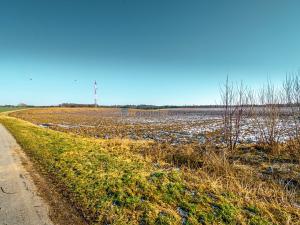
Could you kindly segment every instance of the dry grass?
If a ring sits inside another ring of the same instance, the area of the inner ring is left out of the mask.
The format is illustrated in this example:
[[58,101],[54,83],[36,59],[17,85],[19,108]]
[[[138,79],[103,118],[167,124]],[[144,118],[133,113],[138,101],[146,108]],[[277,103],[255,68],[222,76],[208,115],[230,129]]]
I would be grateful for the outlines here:
[[299,189],[283,185],[274,177],[276,173],[265,174],[265,170],[279,160],[293,164],[295,172],[299,167],[299,162],[291,161],[286,146],[282,146],[280,151],[273,153],[259,146],[243,146],[232,152],[212,145],[200,146],[190,145],[174,146],[145,141],[138,141],[114,139],[109,140],[85,138],[38,127],[26,122],[8,117],[1,117],[0,121],[9,129],[30,157],[44,167],[57,183],[59,188],[91,224],[216,224],[299,224],[300,219],[299,198]]

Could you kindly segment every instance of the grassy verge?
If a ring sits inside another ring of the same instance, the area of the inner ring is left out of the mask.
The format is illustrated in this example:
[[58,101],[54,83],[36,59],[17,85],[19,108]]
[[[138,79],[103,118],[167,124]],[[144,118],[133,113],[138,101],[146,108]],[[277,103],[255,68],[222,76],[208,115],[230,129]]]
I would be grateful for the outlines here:
[[5,112],[15,111],[18,110],[27,109],[23,107],[0,107],[0,113]]
[[[258,181],[245,179],[251,171],[234,168],[230,165],[216,164],[211,163],[211,167],[205,171],[174,168],[165,163],[154,163],[148,158],[136,153],[140,149],[149,147],[149,142],[122,140],[98,140],[90,138],[85,138],[38,127],[27,122],[6,116],[0,116],[0,122],[10,131],[27,154],[37,163],[45,169],[55,182],[57,186],[71,202],[91,224],[253,224],[282,224],[287,223],[296,224],[300,217],[300,212],[290,204],[283,192],[279,187],[257,182],[258,188],[249,183]],[[215,171],[224,171],[223,176],[217,177]]]

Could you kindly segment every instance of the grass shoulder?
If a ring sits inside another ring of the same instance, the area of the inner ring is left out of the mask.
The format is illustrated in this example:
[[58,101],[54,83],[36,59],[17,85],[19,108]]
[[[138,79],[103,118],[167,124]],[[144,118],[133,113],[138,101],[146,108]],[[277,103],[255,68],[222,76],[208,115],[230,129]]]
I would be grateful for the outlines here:
[[[281,205],[274,206],[272,201],[248,199],[245,193],[238,193],[220,184],[215,179],[205,178],[201,171],[192,171],[181,168],[175,168],[165,163],[155,163],[139,154],[137,149],[146,148],[150,145],[147,141],[114,140],[106,140],[81,137],[36,126],[28,122],[6,116],[0,116],[0,121],[13,135],[29,157],[43,167],[54,180],[60,190],[69,200],[72,205],[92,224],[254,224],[275,224],[285,220],[298,220],[299,212]],[[277,210],[281,211],[282,215],[276,216]]]

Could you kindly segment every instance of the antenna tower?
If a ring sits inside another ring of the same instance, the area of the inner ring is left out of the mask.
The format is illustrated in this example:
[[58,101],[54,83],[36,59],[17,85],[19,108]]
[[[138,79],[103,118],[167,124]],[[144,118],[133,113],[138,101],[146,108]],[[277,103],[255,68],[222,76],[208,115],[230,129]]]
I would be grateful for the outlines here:
[[97,89],[98,91],[97,85],[97,81],[95,81],[94,84],[94,103],[96,108],[98,106],[97,97]]

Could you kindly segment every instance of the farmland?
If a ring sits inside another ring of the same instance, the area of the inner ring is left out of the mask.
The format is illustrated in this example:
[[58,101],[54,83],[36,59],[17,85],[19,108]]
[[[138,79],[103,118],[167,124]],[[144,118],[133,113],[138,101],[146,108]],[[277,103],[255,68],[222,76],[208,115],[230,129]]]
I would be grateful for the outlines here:
[[[166,143],[174,145],[191,143],[202,144],[208,141],[212,141],[217,142],[222,128],[222,118],[223,114],[222,108],[201,108],[189,109],[185,108],[177,109],[149,110],[110,108],[95,109],[93,108],[53,108],[49,109],[36,109],[20,112],[16,112],[11,115],[31,122],[37,125],[55,130],[74,133],[87,137],[91,137],[107,139],[117,138],[139,140],[150,140],[162,143]],[[260,137],[258,123],[264,123],[264,116],[261,116],[256,123],[250,116],[246,116],[241,123],[241,134],[239,140],[240,143],[255,143],[259,141]],[[278,136],[276,138],[282,142],[293,136],[292,131],[294,130],[293,121],[289,118],[288,109],[282,108],[281,110],[282,118],[277,121]]]
[[[222,130],[222,109],[187,109],[147,110],[104,108],[44,108],[14,112],[9,115],[23,120],[14,119],[10,117],[4,117],[0,120],[12,133],[28,154],[45,167],[63,188],[64,193],[89,222],[97,224],[109,223],[114,224],[281,224],[298,224],[300,217],[300,197],[299,192],[300,174],[298,144],[286,138],[274,146],[257,140],[245,141],[244,134],[252,136],[256,128],[250,117],[245,117],[244,130],[236,148],[230,151],[220,138]],[[288,116],[283,109],[282,116],[277,120],[278,136],[282,136],[282,130],[292,126]],[[39,126],[24,122],[24,119]]]
[[87,108],[71,109],[65,109],[56,108],[52,109],[39,109],[22,112],[17,112],[12,115],[34,123],[41,126],[48,127],[55,130],[70,132],[85,136],[108,139],[115,138],[124,138],[138,140],[152,140],[162,142],[166,142],[175,144],[180,143],[199,142],[205,132],[213,131],[214,126],[217,130],[220,119],[220,110],[191,110],[187,109],[167,110],[146,110],[124,109],[91,109]]

